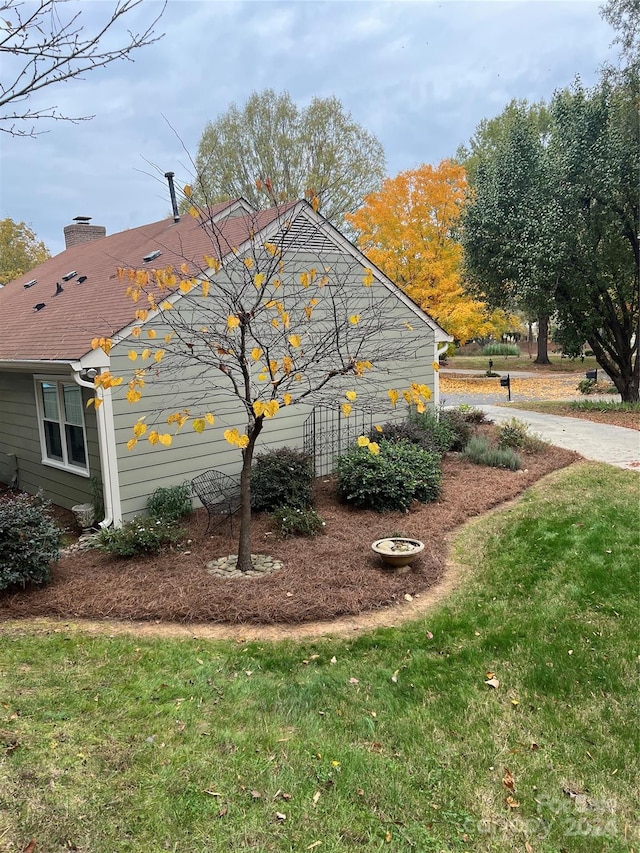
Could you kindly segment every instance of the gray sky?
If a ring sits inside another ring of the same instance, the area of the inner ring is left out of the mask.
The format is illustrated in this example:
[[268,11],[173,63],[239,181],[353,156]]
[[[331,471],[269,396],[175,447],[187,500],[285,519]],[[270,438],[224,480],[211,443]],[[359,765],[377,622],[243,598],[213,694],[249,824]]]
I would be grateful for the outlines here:
[[[512,98],[549,99],[555,89],[570,85],[577,74],[587,86],[594,83],[603,61],[614,58],[613,31],[601,20],[596,0],[469,0],[377,2],[373,0],[304,0],[219,2],[215,0],[170,0],[158,28],[166,34],[162,41],[134,53],[135,62],[120,62],[59,87],[44,90],[39,102],[76,115],[95,114],[93,121],[76,124],[47,122],[47,132],[32,140],[0,134],[0,216],[27,221],[54,254],[64,249],[62,230],[76,216],[85,214],[112,233],[169,216],[169,194],[159,172],[174,171],[180,184],[187,182],[202,129],[232,102],[242,105],[254,89],[287,90],[301,107],[315,96],[337,96],[356,121],[376,135],[385,148],[389,176],[424,163],[437,164],[470,138],[480,120],[497,115]],[[81,0],[86,28],[110,14],[112,0]],[[129,29],[141,30],[159,9],[158,0],[146,0],[127,21]]]

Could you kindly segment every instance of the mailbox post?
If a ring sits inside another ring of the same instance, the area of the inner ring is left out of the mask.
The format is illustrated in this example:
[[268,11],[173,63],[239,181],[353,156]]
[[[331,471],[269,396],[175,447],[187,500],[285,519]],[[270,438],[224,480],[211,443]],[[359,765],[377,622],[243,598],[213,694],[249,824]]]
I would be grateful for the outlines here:
[[500,383],[501,387],[506,387],[508,390],[508,401],[512,401],[511,400],[510,374],[507,374],[507,377],[500,377]]

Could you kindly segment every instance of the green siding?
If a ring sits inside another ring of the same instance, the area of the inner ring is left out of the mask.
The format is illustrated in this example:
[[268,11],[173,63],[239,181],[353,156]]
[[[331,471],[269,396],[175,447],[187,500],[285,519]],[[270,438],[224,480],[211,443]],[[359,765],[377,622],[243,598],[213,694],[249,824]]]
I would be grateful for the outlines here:
[[[15,454],[18,468],[18,488],[35,495],[41,489],[47,499],[60,506],[70,508],[75,504],[93,501],[92,486],[89,478],[43,464],[38,427],[33,375],[15,371],[0,372],[0,452]],[[93,410],[84,410],[90,476],[100,477],[100,467],[96,419]],[[82,394],[85,405],[89,395],[83,387]],[[53,375],[49,370],[44,369],[38,373]],[[68,375],[60,374],[59,379],[72,379]]]

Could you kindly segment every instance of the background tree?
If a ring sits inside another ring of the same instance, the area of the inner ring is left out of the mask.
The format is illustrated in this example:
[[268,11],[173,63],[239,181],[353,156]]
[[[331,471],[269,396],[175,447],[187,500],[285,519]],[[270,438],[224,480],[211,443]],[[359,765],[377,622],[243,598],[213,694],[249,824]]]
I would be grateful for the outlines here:
[[600,8],[602,18],[617,32],[613,43],[620,46],[620,57],[625,69],[636,75],[640,73],[640,0],[608,0]]
[[492,306],[520,310],[528,317],[534,317],[538,323],[538,350],[535,363],[548,365],[548,335],[549,319],[555,309],[552,286],[555,271],[549,264],[550,243],[553,226],[550,209],[548,166],[545,154],[545,137],[541,133],[541,115],[548,126],[547,110],[538,104],[532,111],[525,102],[518,104],[512,102],[492,128],[500,130],[486,147],[477,146],[472,200],[464,212],[462,227],[465,273],[477,293],[485,297]]
[[382,270],[447,331],[461,343],[473,338],[500,334],[508,328],[510,321],[502,311],[487,312],[487,305],[466,293],[461,277],[462,249],[454,234],[467,196],[467,188],[464,167],[446,159],[436,167],[422,165],[417,169],[403,172],[394,178],[385,180],[380,191],[366,196],[363,207],[346,217],[356,231],[358,245],[371,261]]
[[45,244],[38,240],[32,229],[23,222],[16,223],[10,218],[0,219],[0,285],[6,284],[25,272],[49,258],[50,254]]
[[[353,405],[379,412],[386,404],[379,399],[383,384],[403,367],[420,345],[420,334],[398,314],[398,298],[354,258],[344,254],[330,270],[320,260],[314,265],[307,250],[303,268],[299,251],[286,246],[295,207],[285,205],[274,222],[274,234],[265,240],[257,216],[246,216],[246,234],[253,235],[241,248],[230,249],[220,229],[206,214],[206,209],[193,204],[191,210],[211,238],[211,255],[205,255],[199,269],[186,262],[181,269],[119,271],[133,301],[146,306],[135,313],[143,323],[154,310],[153,326],[133,332],[145,342],[128,353],[133,367],[125,395],[134,404],[156,381],[167,399],[166,376],[179,383],[182,392],[191,394],[193,405],[169,413],[165,422],[180,429],[188,422],[198,434],[216,425],[221,412],[237,412],[242,426],[225,430],[224,438],[242,452],[240,527],[237,565],[242,572],[251,569],[251,466],[256,442],[268,420],[290,405],[303,403],[340,405],[342,417],[349,418]],[[144,437],[154,444],[171,445],[172,435],[142,418],[134,425],[130,450]],[[414,384],[404,389],[390,389],[387,401],[394,405],[401,395],[421,412],[431,392],[426,385]],[[104,372],[96,378],[96,388],[117,386],[123,379]],[[92,344],[108,349],[111,343],[96,339]],[[156,412],[158,425],[167,412]],[[307,205],[312,228],[315,216]],[[370,443],[370,451],[375,453],[378,445]],[[295,213],[306,204],[299,201]]]
[[234,104],[214,121],[207,124],[200,141],[195,163],[196,175],[193,197],[201,204],[212,203],[242,196],[256,207],[304,197],[310,193],[318,199],[321,213],[334,224],[342,226],[344,214],[356,210],[364,196],[377,188],[385,174],[385,158],[383,148],[376,138],[353,120],[336,97],[314,98],[307,108],[301,109],[292,100],[288,92],[278,94],[269,89],[260,93],[254,92],[242,109]]
[[130,59],[130,54],[136,49],[153,43],[162,36],[155,36],[154,29],[164,10],[164,5],[148,27],[141,33],[127,32],[120,46],[109,48],[104,44],[124,20],[143,0],[119,0],[108,15],[99,23],[86,30],[82,22],[83,9],[78,5],[71,5],[67,13],[66,0],[39,0],[33,3],[26,3],[21,0],[0,0],[0,130],[18,136],[35,135],[34,121],[44,119],[68,120],[75,122],[87,119],[92,116],[67,116],[59,113],[55,106],[31,106],[31,98],[43,89],[83,76],[88,72],[120,59]]

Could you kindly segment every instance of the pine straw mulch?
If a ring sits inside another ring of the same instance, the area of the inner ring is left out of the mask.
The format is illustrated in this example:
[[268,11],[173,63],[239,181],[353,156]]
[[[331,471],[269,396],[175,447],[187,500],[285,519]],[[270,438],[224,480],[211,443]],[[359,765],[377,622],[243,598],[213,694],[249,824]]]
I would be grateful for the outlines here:
[[[118,560],[94,549],[65,555],[54,565],[51,583],[46,587],[0,593],[0,618],[55,617],[66,619],[155,620],[177,623],[210,623],[297,624],[369,612],[398,603],[436,585],[444,574],[447,534],[465,521],[519,495],[535,481],[580,459],[577,453],[550,446],[537,455],[523,454],[523,471],[513,472],[473,465],[454,453],[443,459],[443,490],[438,502],[425,505],[415,504],[408,514],[354,510],[336,502],[334,480],[319,478],[315,485],[316,509],[326,522],[325,533],[315,538],[278,539],[270,530],[265,514],[255,516],[252,534],[253,552],[268,553],[284,562],[282,570],[260,578],[225,579],[207,574],[206,561],[235,552],[227,524],[205,538],[206,516],[202,509],[187,519],[187,534],[183,548],[144,559]],[[426,550],[404,575],[383,568],[370,548],[371,541],[396,533],[424,540]]]

